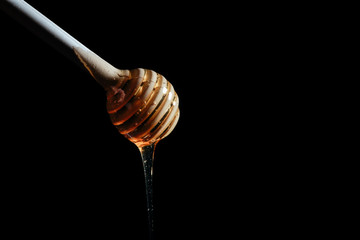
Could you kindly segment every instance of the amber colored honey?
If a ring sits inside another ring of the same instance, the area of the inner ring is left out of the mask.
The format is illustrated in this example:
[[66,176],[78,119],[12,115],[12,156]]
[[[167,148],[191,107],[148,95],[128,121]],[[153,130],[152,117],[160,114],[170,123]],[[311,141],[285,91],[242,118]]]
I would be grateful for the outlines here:
[[[179,99],[173,87],[162,75],[158,74],[151,70],[141,69],[135,69],[130,71],[131,73],[130,77],[119,87],[122,91],[116,91],[119,93],[110,96],[107,102],[107,109],[111,120],[119,131],[123,135],[138,146],[144,146],[157,142],[168,135],[174,128],[179,118]],[[121,102],[118,98],[122,98]]]

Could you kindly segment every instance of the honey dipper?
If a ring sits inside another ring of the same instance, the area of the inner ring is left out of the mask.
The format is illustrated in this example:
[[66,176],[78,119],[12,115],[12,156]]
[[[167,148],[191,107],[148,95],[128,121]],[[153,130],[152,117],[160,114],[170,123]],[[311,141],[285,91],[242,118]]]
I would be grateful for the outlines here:
[[106,90],[107,100],[107,110],[110,116],[112,123],[116,126],[120,133],[138,146],[139,148],[153,144],[170,134],[176,125],[179,118],[179,99],[172,85],[161,75],[151,70],[141,68],[130,70],[119,70],[101,58],[55,24],[23,0],[1,0],[0,7],[13,18],[33,32],[57,50],[72,60],[80,66],[85,67],[99,84]]

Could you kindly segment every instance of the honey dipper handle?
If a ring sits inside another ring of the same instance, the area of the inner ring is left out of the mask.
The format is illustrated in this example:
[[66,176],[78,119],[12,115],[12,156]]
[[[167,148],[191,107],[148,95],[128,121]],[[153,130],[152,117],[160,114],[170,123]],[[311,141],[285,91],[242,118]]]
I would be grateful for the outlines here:
[[121,70],[117,69],[90,50],[73,37],[58,26],[26,2],[22,0],[0,0],[0,9],[4,10],[5,12],[57,50],[74,62],[83,69],[88,70],[98,83],[106,90],[108,90],[120,85],[124,81],[129,77],[129,70]]
[[82,49],[87,51],[91,51],[90,50],[46,17],[26,2],[22,0],[0,0],[0,8],[5,12],[27,28],[27,29],[31,31],[57,50],[62,54],[69,58],[83,68],[83,65],[79,61],[74,52],[74,48]]

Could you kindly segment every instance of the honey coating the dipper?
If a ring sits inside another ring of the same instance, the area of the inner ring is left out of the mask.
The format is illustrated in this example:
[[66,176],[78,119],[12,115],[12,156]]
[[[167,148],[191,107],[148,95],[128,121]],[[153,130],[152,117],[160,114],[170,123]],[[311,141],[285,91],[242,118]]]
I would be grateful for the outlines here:
[[179,118],[179,99],[172,85],[161,75],[151,70],[143,69],[131,69],[129,78],[119,86],[120,91],[116,91],[114,95],[110,94],[107,103],[107,110],[110,115],[111,122],[116,126],[120,133],[139,146],[144,145],[148,145],[158,141],[167,136],[174,128]]
[[106,106],[111,120],[121,134],[140,147],[153,144],[164,138],[171,133],[178,121],[180,113],[179,108],[179,99],[172,85],[161,75],[151,70],[139,68],[131,70],[120,70],[115,68],[93,53],[79,49],[74,49],[77,56],[90,73],[104,88],[107,92],[107,102]]

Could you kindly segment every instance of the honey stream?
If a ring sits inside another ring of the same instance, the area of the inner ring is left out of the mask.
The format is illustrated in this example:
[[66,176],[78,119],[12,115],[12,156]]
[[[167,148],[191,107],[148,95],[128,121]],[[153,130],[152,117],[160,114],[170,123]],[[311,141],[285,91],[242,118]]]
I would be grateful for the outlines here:
[[141,154],[144,172],[145,182],[146,193],[147,203],[148,225],[149,233],[149,238],[150,240],[154,240],[154,217],[153,196],[153,188],[152,184],[153,180],[153,170],[154,152],[156,145],[156,143],[152,143],[154,144],[147,145],[140,147],[139,148]]

